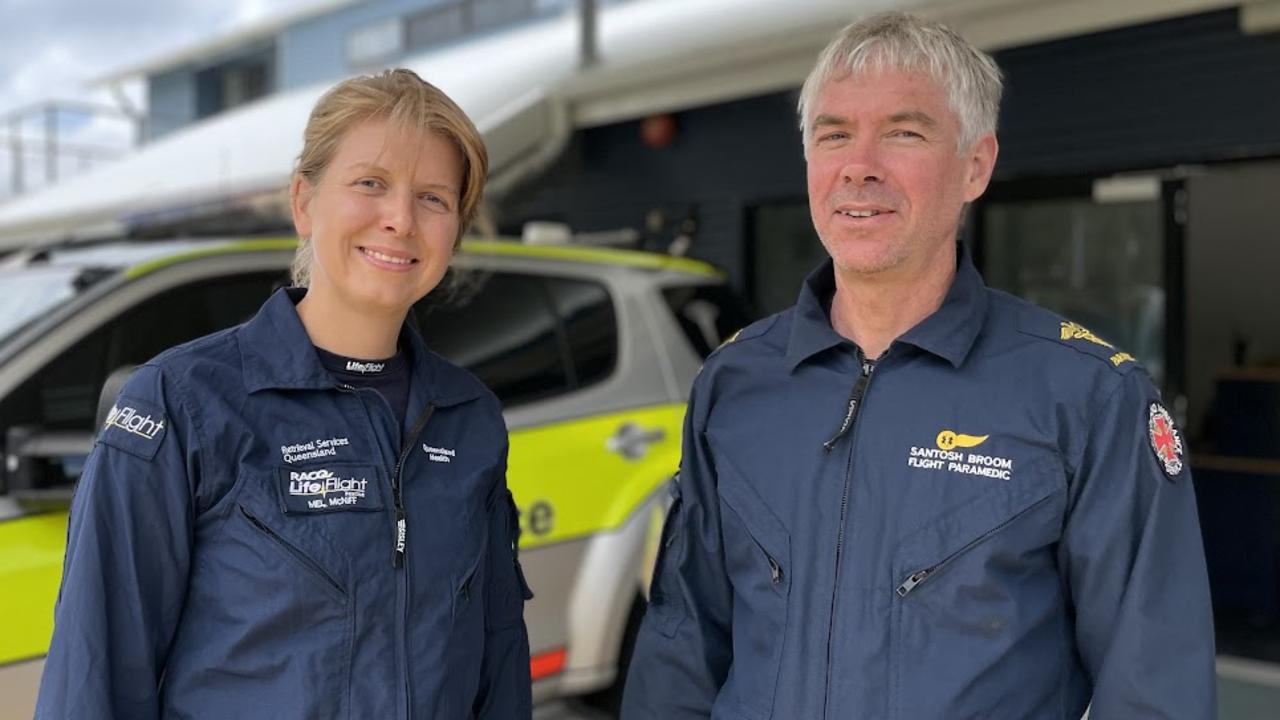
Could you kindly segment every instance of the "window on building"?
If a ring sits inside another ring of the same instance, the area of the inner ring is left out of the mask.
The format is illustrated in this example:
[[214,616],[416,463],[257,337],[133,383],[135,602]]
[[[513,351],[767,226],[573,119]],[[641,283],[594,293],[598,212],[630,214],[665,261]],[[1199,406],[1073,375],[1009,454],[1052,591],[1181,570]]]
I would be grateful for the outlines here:
[[414,50],[441,44],[457,39],[469,31],[465,3],[461,3],[436,8],[410,16],[406,20],[406,45],[409,50]]
[[807,199],[759,204],[748,209],[748,292],[755,307],[765,314],[778,312],[794,304],[803,279],[827,257],[813,227]]
[[410,15],[405,20],[405,48],[412,51],[448,43],[468,35],[497,28],[525,20],[558,12],[566,7],[566,0],[456,0],[450,3]]
[[198,71],[195,76],[196,94],[196,118],[205,118],[239,106],[265,96],[274,91],[275,79],[274,45]]
[[1164,229],[1160,199],[1102,204],[1091,199],[1067,197],[1020,201],[990,201],[985,205],[983,219],[983,275],[990,286],[1015,294],[1081,324],[1119,348],[1135,355],[1159,385],[1164,382],[1165,354]]
[[348,34],[346,40],[346,56],[349,65],[353,67],[363,67],[382,63],[395,57],[403,51],[405,43],[405,33],[404,24],[401,18],[395,17],[355,29]]
[[535,13],[534,0],[472,0],[471,7],[473,29],[482,29],[499,26],[530,17]]

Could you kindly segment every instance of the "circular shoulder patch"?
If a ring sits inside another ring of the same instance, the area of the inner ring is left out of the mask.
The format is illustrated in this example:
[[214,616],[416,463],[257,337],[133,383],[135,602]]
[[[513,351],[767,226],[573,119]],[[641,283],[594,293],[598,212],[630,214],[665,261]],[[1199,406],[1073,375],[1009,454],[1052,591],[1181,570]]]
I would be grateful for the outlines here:
[[1167,475],[1172,478],[1180,473],[1183,468],[1184,447],[1180,434],[1176,428],[1172,416],[1161,404],[1153,402],[1149,407],[1148,431],[1152,449]]

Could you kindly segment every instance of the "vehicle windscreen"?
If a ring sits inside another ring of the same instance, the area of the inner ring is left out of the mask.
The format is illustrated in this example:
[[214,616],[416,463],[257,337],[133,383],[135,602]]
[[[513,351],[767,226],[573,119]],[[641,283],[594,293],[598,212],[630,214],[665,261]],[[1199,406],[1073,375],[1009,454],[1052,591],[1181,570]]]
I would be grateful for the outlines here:
[[41,268],[26,268],[15,271],[0,271],[0,346],[33,321],[42,317],[62,303],[73,297],[78,291],[75,280],[80,270],[73,267],[45,267]]

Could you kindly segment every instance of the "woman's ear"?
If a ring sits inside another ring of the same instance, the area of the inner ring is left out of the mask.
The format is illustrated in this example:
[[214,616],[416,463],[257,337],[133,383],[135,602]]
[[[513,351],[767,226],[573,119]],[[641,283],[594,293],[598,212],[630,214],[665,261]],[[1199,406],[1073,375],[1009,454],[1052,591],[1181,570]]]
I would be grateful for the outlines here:
[[312,225],[309,213],[309,203],[315,187],[300,174],[295,174],[290,187],[290,206],[296,232],[301,237],[310,237],[312,230]]

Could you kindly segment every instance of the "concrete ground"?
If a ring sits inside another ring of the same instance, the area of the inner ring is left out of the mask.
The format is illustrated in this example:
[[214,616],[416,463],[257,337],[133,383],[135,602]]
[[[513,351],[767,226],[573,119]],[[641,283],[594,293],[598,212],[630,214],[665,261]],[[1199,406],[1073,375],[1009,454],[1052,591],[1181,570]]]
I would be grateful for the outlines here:
[[[1219,687],[1219,720],[1275,720],[1280,717],[1280,664],[1268,663],[1220,655],[1218,659]],[[0,675],[0,720],[30,720],[33,711],[34,699],[32,690],[36,687],[42,663],[37,662],[6,668]],[[605,715],[572,702],[557,701],[540,706],[534,710],[533,720],[614,720]]]
[[[1220,655],[1218,659],[1219,687],[1219,720],[1277,720],[1280,716],[1280,664],[1266,663]],[[536,708],[533,720],[615,720],[592,710],[582,708],[572,703],[558,702]]]

